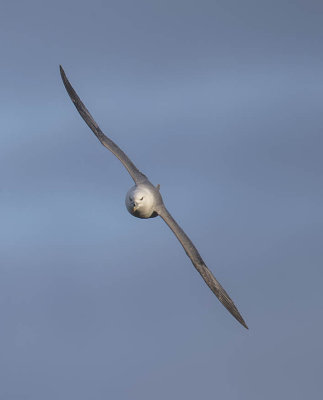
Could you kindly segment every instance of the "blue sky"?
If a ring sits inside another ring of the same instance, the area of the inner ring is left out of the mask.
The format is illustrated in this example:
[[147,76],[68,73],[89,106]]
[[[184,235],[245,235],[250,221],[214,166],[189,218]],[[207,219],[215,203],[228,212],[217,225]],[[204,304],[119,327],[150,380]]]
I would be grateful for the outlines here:
[[[189,399],[217,397],[228,399],[291,399],[318,398],[321,390],[323,320],[322,315],[322,233],[323,221],[322,203],[323,5],[320,1],[107,1],[31,1],[2,2],[0,17],[1,55],[0,224],[0,398],[5,400],[72,399]],[[169,229],[160,219],[140,220],[128,215],[123,199],[133,181],[118,160],[100,144],[76,112],[60,80],[58,65],[62,64],[70,80],[101,127],[155,184],[159,183],[167,207],[198,248],[203,258],[238,306],[251,330],[244,330],[209,291]]]

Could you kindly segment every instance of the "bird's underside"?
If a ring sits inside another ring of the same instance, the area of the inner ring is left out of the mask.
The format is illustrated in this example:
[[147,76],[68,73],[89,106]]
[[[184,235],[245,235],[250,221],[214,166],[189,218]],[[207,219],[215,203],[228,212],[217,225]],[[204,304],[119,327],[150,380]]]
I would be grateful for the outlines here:
[[[180,242],[191,261],[206,283],[219,300],[226,308],[244,327],[248,329],[247,325],[233,302],[229,296],[207,267],[196,248],[192,242],[167,210],[164,204],[158,188],[154,187],[145,175],[141,173],[124,152],[110,139],[103,133],[93,118],[80,99],[68,80],[62,67],[60,65],[60,72],[65,87],[71,99],[81,116],[103,145],[111,151],[123,164],[133,179],[137,187],[143,187],[153,199],[153,213],[158,214],[167,224]],[[152,214],[151,216],[145,216],[142,218],[148,218],[156,216]],[[137,214],[130,211],[135,217]],[[144,198],[142,199],[144,204]]]

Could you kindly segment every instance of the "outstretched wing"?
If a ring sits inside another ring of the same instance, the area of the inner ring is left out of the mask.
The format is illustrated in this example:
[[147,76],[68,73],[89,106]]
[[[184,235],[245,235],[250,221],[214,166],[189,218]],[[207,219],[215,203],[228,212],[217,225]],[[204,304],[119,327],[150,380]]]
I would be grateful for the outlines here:
[[161,205],[157,211],[160,216],[167,224],[174,233],[182,245],[186,253],[191,260],[194,266],[200,274],[206,283],[219,300],[234,317],[238,321],[246,328],[248,328],[244,320],[233,302],[229,296],[207,267],[204,262],[199,253],[192,242],[182,229],[176,222],[171,215],[167,210],[164,205]]
[[87,109],[80,99],[67,78],[62,66],[60,66],[60,71],[63,82],[66,89],[73,103],[83,119],[103,145],[113,153],[122,163],[124,165],[135,182],[137,184],[145,182],[147,178],[144,174],[139,171],[133,163],[123,151],[110,139],[104,134]]

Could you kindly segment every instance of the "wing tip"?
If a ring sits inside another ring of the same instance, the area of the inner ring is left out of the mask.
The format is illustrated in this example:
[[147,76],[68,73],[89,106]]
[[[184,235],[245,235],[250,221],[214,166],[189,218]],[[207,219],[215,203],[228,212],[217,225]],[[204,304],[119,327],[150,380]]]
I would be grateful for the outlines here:
[[[231,314],[242,326],[248,330],[249,330],[249,328],[243,318],[239,312],[237,308],[234,304],[233,301],[230,307],[226,307],[227,306],[223,303],[222,303],[227,309]],[[232,306],[233,304],[233,308]]]
[[62,66],[63,65],[59,65],[60,74],[64,84],[66,87],[66,85],[68,81],[67,77],[66,76],[65,72]]
[[65,87],[65,88],[71,99],[74,104],[80,113],[82,113],[76,104],[77,102],[81,104],[82,104],[82,108],[86,109],[82,102],[80,100],[78,96],[68,79],[62,66],[60,64],[59,66],[61,78]]
[[249,328],[243,318],[234,304],[233,303],[233,307],[228,307],[223,303],[222,303],[236,320],[245,328],[248,330],[249,330]]
[[249,328],[243,319],[240,321],[239,321],[243,327],[245,327],[248,331],[249,329]]

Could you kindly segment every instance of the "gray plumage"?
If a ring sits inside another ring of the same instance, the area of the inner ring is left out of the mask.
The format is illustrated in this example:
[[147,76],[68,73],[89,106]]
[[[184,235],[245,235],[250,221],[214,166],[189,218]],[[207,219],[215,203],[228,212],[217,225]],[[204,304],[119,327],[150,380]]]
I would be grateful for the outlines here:
[[145,175],[137,169],[137,168],[124,152],[110,139],[104,134],[80,99],[68,80],[62,67],[60,65],[60,72],[65,87],[71,99],[81,116],[103,145],[113,153],[122,163],[128,171],[136,185],[128,191],[126,198],[126,205],[129,212],[134,216],[141,218],[151,218],[159,215],[171,229],[183,247],[191,261],[206,283],[219,300],[226,308],[244,327],[248,329],[247,325],[233,302],[229,296],[207,267],[193,243],[173,218],[164,205],[162,197],[159,191],[159,186],[155,188]]

